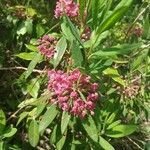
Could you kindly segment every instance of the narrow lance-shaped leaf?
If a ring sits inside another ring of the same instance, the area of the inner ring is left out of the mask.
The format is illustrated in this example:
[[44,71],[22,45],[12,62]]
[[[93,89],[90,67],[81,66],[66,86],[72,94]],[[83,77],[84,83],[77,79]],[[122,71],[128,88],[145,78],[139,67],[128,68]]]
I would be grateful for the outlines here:
[[68,112],[64,111],[63,110],[61,121],[61,132],[63,135],[66,130],[70,120],[71,116]]
[[89,115],[87,119],[82,122],[82,124],[89,137],[96,142],[98,141],[98,131],[94,121],[92,117]]
[[2,109],[0,109],[0,134],[1,134],[5,127],[6,123],[6,118],[4,113]]
[[60,62],[65,52],[67,47],[67,43],[65,37],[62,37],[58,42],[56,46],[56,52],[54,56],[54,67],[56,68]]
[[72,44],[71,51],[71,56],[74,62],[74,64],[77,68],[78,67],[80,66],[81,68],[83,60],[83,56],[80,48],[78,43],[76,43],[78,42],[74,40]]
[[37,143],[38,145],[39,137],[39,126],[36,120],[32,120],[29,125],[28,132],[29,143],[34,147],[36,147]]
[[67,15],[66,18],[68,25],[69,26],[72,33],[76,40],[79,42],[82,47],[84,47],[80,38],[80,36],[76,28]]
[[113,146],[107,141],[102,137],[100,135],[99,139],[99,143],[101,147],[105,150],[115,150]]
[[37,63],[41,61],[41,57],[42,58],[40,53],[37,53],[34,57],[32,61],[30,63],[27,69],[28,70],[24,72],[25,78],[26,80],[28,78],[37,64]]
[[118,138],[130,135],[131,134],[136,131],[138,130],[136,129],[138,129],[136,125],[124,125],[120,124],[122,125],[118,125],[114,127],[110,130],[107,130],[106,133],[107,136],[115,138]]
[[97,26],[98,16],[99,11],[98,13],[99,5],[99,0],[92,0],[92,14],[93,22],[93,26],[96,27]]
[[64,134],[66,135],[63,135],[61,139],[58,141],[56,145],[57,149],[57,150],[61,150],[63,147],[65,143],[66,137],[68,135]]
[[39,125],[39,130],[40,132],[44,130],[49,126],[56,116],[58,112],[57,108],[56,110],[56,105],[53,104],[49,107],[48,108],[44,115],[43,116],[43,117],[40,122]]

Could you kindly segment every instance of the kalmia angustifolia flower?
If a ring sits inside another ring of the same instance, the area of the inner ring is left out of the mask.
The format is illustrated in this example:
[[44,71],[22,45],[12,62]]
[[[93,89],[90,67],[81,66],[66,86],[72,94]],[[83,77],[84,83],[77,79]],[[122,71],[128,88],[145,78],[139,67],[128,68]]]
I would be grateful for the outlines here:
[[78,16],[79,5],[77,4],[72,0],[59,0],[56,4],[56,8],[54,12],[55,12],[55,18],[58,18],[64,15],[65,14],[69,17],[74,17]]
[[39,42],[38,48],[42,55],[46,56],[45,57],[49,59],[53,57],[55,52],[55,47],[57,43],[57,39],[55,37],[47,35],[44,35],[44,36],[39,39],[38,40],[38,44]]
[[91,77],[87,75],[82,74],[79,70],[80,69],[76,69],[68,73],[64,73],[64,72],[59,70],[59,71],[52,70],[48,71],[48,79],[49,77],[48,86],[48,90],[54,94],[50,100],[51,103],[59,104],[58,105],[63,111],[67,111],[73,115],[75,116],[79,116],[80,118],[84,118],[86,114],[90,113],[92,116],[94,113],[94,111],[95,105],[99,97],[98,90],[98,84],[96,83],[92,83],[91,81]]

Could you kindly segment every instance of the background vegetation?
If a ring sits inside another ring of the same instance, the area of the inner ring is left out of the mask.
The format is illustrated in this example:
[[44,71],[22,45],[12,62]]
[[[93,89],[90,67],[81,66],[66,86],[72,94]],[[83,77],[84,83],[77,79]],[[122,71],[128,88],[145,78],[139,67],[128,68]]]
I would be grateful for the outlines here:
[[[44,150],[55,149],[60,150],[91,149],[120,150],[124,149],[127,150],[150,149],[149,137],[150,133],[149,119],[150,115],[150,62],[150,0],[78,0],[79,6],[79,14],[77,18],[72,18],[65,15],[61,18],[54,18],[54,12],[57,2],[54,0],[42,0],[38,1],[34,0],[0,0],[0,98],[0,150],[20,150],[35,149]],[[93,81],[99,83],[99,91],[100,97],[96,105],[95,115],[88,115],[83,119],[72,115],[49,103],[50,96],[47,90],[47,69],[53,69],[65,71],[69,69],[78,68],[84,73],[90,75]],[[57,44],[57,55],[51,61],[42,56],[37,47],[37,39],[47,34],[52,35],[59,41]],[[71,59],[73,63],[68,62]]]

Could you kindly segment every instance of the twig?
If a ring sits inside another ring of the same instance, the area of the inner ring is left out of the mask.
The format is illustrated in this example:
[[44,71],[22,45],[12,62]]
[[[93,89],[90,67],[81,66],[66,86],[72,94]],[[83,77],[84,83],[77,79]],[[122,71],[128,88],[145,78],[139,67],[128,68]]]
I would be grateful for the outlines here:
[[132,138],[127,137],[127,139],[135,145],[141,150],[143,150],[136,142],[131,139]]
[[[27,68],[23,67],[8,67],[10,68],[2,67],[4,68],[0,68],[0,71],[5,71],[18,70],[27,70]],[[46,71],[44,70],[33,69],[33,72],[41,74],[42,73],[46,73]]]

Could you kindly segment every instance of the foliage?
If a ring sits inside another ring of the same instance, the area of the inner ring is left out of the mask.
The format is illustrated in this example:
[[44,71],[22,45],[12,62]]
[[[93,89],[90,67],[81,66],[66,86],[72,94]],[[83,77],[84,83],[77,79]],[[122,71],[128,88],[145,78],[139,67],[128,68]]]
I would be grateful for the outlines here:
[[[64,149],[70,150],[81,149],[102,149],[106,150],[123,149],[149,149],[148,136],[149,128],[145,125],[149,123],[150,111],[149,103],[150,95],[149,90],[150,60],[149,56],[150,44],[150,4],[148,0],[113,0],[87,0],[66,1],[62,0],[56,1],[52,0],[46,1],[19,1],[15,0],[9,1],[2,0],[0,3],[1,14],[0,29],[1,36],[0,45],[0,66],[1,80],[0,91],[1,97],[0,106],[0,150],[14,149],[12,150],[31,149],[55,149],[59,150]],[[62,10],[61,6],[65,7]]]

